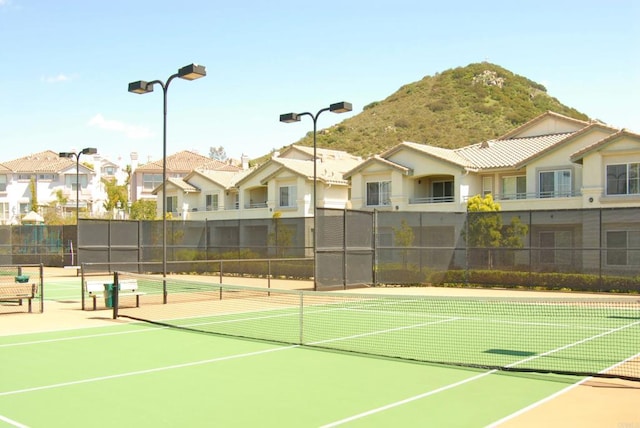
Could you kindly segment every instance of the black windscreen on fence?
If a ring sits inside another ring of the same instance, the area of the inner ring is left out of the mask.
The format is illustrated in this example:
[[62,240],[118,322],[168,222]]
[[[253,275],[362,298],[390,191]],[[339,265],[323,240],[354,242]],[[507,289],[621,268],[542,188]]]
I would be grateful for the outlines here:
[[318,208],[316,218],[285,218],[189,221],[167,220],[166,245],[163,249],[163,221],[106,220],[80,219],[79,227],[38,225],[0,226],[0,259],[7,263],[43,263],[49,267],[85,263],[110,263],[115,270],[122,263],[138,263],[147,272],[161,272],[164,251],[170,271],[182,269],[184,265],[178,262],[193,260],[311,258],[317,249],[317,284],[321,287],[335,287],[364,284],[465,284],[548,287],[587,290],[638,291],[640,274],[640,211],[636,208],[483,212],[475,213],[373,211],[361,211]]

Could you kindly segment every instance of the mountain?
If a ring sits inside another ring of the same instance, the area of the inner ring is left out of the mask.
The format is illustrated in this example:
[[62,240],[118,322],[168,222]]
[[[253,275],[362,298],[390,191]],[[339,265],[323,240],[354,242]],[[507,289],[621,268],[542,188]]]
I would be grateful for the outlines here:
[[[317,147],[342,150],[365,157],[379,153],[403,141],[409,141],[447,148],[455,148],[498,137],[548,110],[581,120],[589,120],[588,116],[559,102],[556,98],[550,96],[544,86],[494,64],[484,62],[447,70],[405,85],[385,99],[367,104],[361,113],[347,119],[332,127],[317,132]],[[312,133],[308,134],[295,144],[313,146]]]

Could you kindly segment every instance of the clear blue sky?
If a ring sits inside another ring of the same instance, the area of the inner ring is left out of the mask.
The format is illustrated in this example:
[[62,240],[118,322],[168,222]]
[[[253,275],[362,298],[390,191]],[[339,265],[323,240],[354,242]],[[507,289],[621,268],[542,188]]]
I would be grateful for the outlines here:
[[208,155],[210,146],[223,146],[229,156],[239,158],[242,153],[254,158],[297,141],[313,128],[308,116],[295,125],[279,123],[279,113],[316,111],[336,101],[350,101],[355,112],[339,115],[323,112],[318,121],[319,130],[360,112],[365,105],[385,98],[406,84],[448,69],[483,61],[492,62],[546,86],[549,94],[565,104],[612,125],[640,132],[640,2],[636,0],[559,0],[431,1],[423,0],[227,1],[205,0],[172,1],[156,0],[0,0],[0,163],[44,150],[65,151],[93,146],[111,160],[129,163],[130,152],[137,151],[141,161],[162,159],[162,91],[157,85],[153,94],[137,95],[126,92],[129,81],[165,79],[184,65],[195,63],[206,65],[207,77],[194,81],[173,80],[168,91],[168,154],[187,149]]

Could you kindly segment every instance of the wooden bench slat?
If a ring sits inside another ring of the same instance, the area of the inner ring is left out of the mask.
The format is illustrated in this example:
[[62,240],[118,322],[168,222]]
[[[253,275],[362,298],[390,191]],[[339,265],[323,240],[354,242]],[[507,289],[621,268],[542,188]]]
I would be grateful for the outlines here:
[[8,284],[0,284],[0,300],[5,301],[10,301],[17,300],[19,305],[22,305],[22,300],[28,300],[28,308],[29,312],[32,312],[32,300],[37,296],[37,288],[36,284],[18,283]]

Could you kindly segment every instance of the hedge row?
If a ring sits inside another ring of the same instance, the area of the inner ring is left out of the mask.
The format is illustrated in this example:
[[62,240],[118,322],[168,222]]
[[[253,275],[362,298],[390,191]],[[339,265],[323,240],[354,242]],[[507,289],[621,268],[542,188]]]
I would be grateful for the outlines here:
[[640,276],[633,277],[570,273],[509,271],[495,270],[456,270],[434,271],[411,269],[403,269],[396,266],[390,266],[377,269],[376,283],[387,284],[421,285],[465,286],[492,287],[504,287],[549,290],[632,293],[640,293]]

